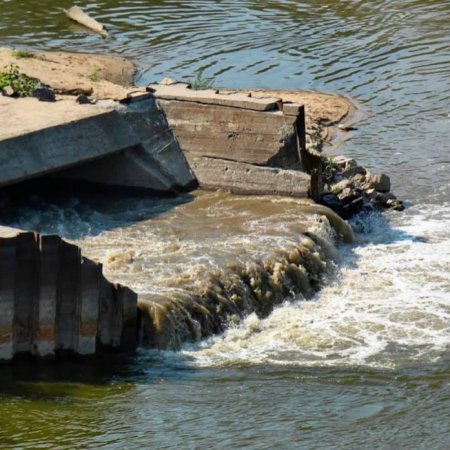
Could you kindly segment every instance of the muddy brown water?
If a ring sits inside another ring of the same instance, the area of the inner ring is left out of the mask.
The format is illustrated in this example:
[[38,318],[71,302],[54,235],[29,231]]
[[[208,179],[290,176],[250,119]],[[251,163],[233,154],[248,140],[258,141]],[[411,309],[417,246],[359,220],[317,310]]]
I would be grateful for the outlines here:
[[[20,371],[3,370],[0,375],[0,446],[7,448],[379,448],[448,448],[450,444],[450,204],[449,200],[450,74],[450,7],[447,0],[342,1],[168,1],[86,2],[86,9],[111,28],[111,38],[105,40],[69,23],[59,9],[72,5],[66,0],[44,7],[39,1],[5,0],[0,3],[0,45],[113,53],[133,57],[138,65],[137,81],[142,84],[166,77],[193,78],[200,72],[217,86],[291,89],[302,88],[341,92],[357,99],[365,117],[334,152],[353,156],[374,171],[385,171],[392,177],[394,192],[407,201],[408,209],[402,214],[377,215],[355,221],[358,244],[339,247],[340,269],[312,301],[288,301],[263,320],[253,314],[221,335],[175,352],[141,351],[137,357],[111,368],[106,362],[93,367],[74,366]],[[151,294],[156,276],[165,283],[161,289],[174,290],[181,276],[196,284],[204,275],[204,267],[222,267],[231,258],[255,259],[294,242],[303,230],[295,220],[295,205],[250,202],[217,194],[200,193],[193,198],[163,200],[82,196],[21,208],[8,222],[24,227],[63,234],[108,261],[105,268],[128,280],[138,279],[137,288]],[[309,217],[310,225],[317,226],[316,218]]]

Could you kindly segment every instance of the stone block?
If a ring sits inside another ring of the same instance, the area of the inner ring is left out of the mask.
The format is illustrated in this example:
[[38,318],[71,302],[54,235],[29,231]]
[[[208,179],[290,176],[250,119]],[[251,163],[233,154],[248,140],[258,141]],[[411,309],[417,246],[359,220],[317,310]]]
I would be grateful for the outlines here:
[[308,197],[310,186],[310,176],[304,172],[298,171],[267,167],[263,167],[245,163],[204,157],[192,158],[191,164],[193,169],[197,176],[201,187],[207,189],[223,189],[237,194],[266,195],[283,195],[304,198]]

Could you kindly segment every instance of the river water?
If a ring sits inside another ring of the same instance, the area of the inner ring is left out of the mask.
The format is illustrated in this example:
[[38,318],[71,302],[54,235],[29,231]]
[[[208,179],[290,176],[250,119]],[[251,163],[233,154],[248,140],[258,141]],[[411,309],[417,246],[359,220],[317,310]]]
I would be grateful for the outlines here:
[[[0,447],[5,448],[250,448],[254,449],[277,448],[450,448],[450,108],[450,3],[445,0],[381,0],[373,3],[354,0],[264,1],[87,1],[87,10],[111,27],[112,38],[104,40],[69,24],[59,9],[72,3],[64,0],[48,7],[36,0],[3,0],[0,5],[0,45],[114,53],[135,58],[139,68],[137,82],[145,83],[163,78],[193,78],[200,72],[217,86],[261,88],[302,88],[344,93],[358,100],[365,118],[335,152],[351,156],[372,170],[388,172],[395,192],[409,206],[404,213],[370,216],[354,222],[359,238],[354,246],[339,246],[340,269],[311,301],[288,301],[263,320],[253,315],[223,334],[175,352],[141,351],[137,357],[116,367],[63,367],[24,373],[1,373],[0,404]],[[286,245],[297,231],[287,206],[254,207],[250,221],[240,200],[200,193],[192,199],[166,200],[130,200],[125,207],[122,199],[100,208],[92,198],[89,207],[74,197],[69,204],[40,212],[23,210],[14,222],[46,231],[53,226],[72,239],[101,247],[105,233],[133,242],[144,225],[133,225],[144,209],[146,220],[156,219],[162,238],[175,235],[182,245],[193,236],[182,236],[183,221],[220,213],[221,217],[243,217],[226,239],[232,253],[260,249],[264,243]],[[214,249],[214,226],[210,219],[206,245]],[[75,223],[79,234],[70,236],[69,223]],[[205,252],[193,255],[198,263]],[[120,226],[131,225],[130,235]]]

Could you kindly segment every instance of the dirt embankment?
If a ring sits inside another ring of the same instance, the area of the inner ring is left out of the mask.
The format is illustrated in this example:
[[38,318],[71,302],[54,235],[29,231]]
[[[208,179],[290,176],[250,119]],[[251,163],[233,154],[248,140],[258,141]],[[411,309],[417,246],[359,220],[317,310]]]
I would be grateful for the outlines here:
[[108,99],[118,100],[124,98],[133,87],[133,79],[135,68],[132,62],[124,58],[118,57],[63,52],[21,51],[4,48],[0,48],[0,71],[5,71],[12,65],[17,66],[20,72],[37,79],[54,90],[59,95],[72,95],[85,94],[95,100]]

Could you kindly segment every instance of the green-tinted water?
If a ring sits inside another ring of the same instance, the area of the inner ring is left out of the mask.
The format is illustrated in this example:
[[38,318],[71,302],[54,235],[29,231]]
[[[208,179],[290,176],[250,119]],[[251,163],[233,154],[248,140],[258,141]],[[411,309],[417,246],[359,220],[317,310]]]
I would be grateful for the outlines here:
[[[41,370],[26,368],[24,372],[0,371],[0,448],[132,448],[386,448],[450,448],[450,226],[449,178],[450,6],[447,0],[401,0],[369,2],[355,0],[255,1],[99,1],[86,3],[87,10],[111,27],[112,38],[104,40],[69,23],[59,8],[71,6],[71,1],[4,0],[0,2],[0,44],[121,54],[135,58],[139,68],[138,81],[144,83],[165,77],[194,77],[199,70],[219,86],[242,87],[305,88],[344,92],[358,99],[367,112],[367,119],[339,151],[354,156],[375,170],[389,170],[396,191],[412,205],[408,211],[385,220],[376,217],[361,223],[360,245],[341,250],[342,270],[338,280],[320,293],[314,301],[283,305],[264,321],[252,316],[224,335],[177,353],[143,353],[115,367],[78,365]],[[63,234],[74,223],[84,226],[87,246],[99,229],[109,227],[113,216],[127,215],[120,203],[111,207],[111,214],[75,202],[46,216],[43,212],[17,219],[45,228],[57,225]],[[261,237],[268,229],[255,227],[255,236]],[[127,237],[126,229],[114,231]],[[106,232],[98,237],[108,242]]]

